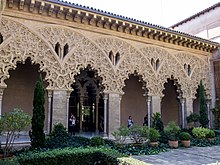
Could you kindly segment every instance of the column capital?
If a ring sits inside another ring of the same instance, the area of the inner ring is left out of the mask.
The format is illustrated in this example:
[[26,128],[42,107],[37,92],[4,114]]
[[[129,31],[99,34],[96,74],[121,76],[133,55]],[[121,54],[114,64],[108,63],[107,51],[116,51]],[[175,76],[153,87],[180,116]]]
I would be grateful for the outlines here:
[[48,89],[47,91],[48,93],[48,98],[51,98],[53,94],[53,90]]
[[103,99],[106,100],[108,100],[108,93],[104,93],[103,95]]
[[3,94],[5,87],[0,87],[0,96],[3,96]]
[[71,98],[70,97],[70,95],[73,90],[68,90],[67,89],[66,94],[67,99]]
[[184,104],[185,102],[185,98],[181,97],[182,98],[179,98],[181,103]]

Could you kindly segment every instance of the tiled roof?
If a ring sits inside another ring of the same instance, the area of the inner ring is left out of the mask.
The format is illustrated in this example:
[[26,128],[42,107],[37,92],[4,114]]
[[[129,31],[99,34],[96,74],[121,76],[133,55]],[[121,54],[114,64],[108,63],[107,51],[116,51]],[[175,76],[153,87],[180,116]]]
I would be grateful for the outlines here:
[[[187,37],[198,40],[202,42],[210,43],[211,44],[215,44],[219,45],[219,43],[208,40],[198,37],[191,35],[190,34],[178,31],[168,28],[158,25],[152,24],[148,22],[146,22],[132,18],[127,17],[120,15],[115,14],[110,12],[105,11],[91,7],[81,5],[74,3],[69,2],[61,0],[46,0],[46,1],[55,3],[57,4],[66,6],[76,8],[81,10],[85,10],[86,11],[91,12],[105,16],[107,16],[113,18],[119,19],[123,21],[125,21],[136,24],[140,25],[145,26],[156,29],[157,30],[161,30],[175,34],[180,34],[186,37]],[[220,6],[220,3],[217,4],[213,6],[219,6]],[[215,7],[211,7],[213,8]]]
[[195,18],[201,16],[199,15],[205,14],[205,13],[210,11],[211,10],[215,9],[216,7],[220,7],[220,2],[219,2],[214,5],[199,12],[181,21],[171,26],[171,28],[174,28],[184,23],[186,23],[186,22],[191,20]]

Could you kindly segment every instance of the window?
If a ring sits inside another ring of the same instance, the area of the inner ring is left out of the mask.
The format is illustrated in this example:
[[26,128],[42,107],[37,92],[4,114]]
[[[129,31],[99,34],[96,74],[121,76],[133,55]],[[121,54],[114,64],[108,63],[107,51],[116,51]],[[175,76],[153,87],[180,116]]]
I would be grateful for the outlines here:
[[64,47],[63,57],[64,57],[68,54],[69,50],[69,47],[67,43]]
[[121,54],[117,53],[115,59],[115,65],[117,65],[120,59],[120,55]]
[[60,53],[60,46],[59,41],[58,43],[56,43],[55,47],[55,51],[59,57]]
[[0,44],[4,43],[3,42],[3,37],[1,33],[0,34]]
[[109,58],[111,61],[112,63],[113,61],[113,52],[111,50],[109,53]]
[[156,69],[157,71],[160,65],[160,62],[158,58],[156,61]]

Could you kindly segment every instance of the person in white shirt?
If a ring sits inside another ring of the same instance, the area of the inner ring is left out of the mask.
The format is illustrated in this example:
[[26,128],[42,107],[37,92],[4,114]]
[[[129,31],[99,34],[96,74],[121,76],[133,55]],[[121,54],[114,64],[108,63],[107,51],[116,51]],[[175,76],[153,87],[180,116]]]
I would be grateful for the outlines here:
[[134,123],[132,118],[133,117],[129,116],[128,121],[128,128],[132,127]]
[[75,130],[76,120],[75,116],[71,113],[71,116],[69,120],[70,122],[70,131],[71,135],[75,135]]

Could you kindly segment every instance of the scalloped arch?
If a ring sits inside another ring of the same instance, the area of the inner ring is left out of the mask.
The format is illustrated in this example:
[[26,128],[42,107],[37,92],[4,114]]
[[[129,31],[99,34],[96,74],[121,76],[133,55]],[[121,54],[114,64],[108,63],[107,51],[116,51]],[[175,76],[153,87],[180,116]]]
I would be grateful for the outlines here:
[[118,87],[115,79],[116,75],[114,69],[113,69],[107,56],[98,45],[87,37],[81,34],[78,30],[69,28],[64,28],[60,26],[51,26],[49,25],[38,28],[38,32],[53,46],[58,41],[61,45],[61,46],[67,43],[69,46],[70,51],[62,60],[61,58],[63,71],[65,72],[67,84],[67,89],[72,89],[71,86],[74,80],[74,76],[78,74],[80,70],[85,68],[89,65],[96,70],[98,74],[103,80],[102,82],[105,88],[105,91],[117,91]]
[[111,51],[115,52],[119,52],[121,56],[119,63],[115,66],[115,70],[117,74],[117,83],[119,87],[119,92],[123,94],[123,90],[122,90],[125,85],[125,80],[129,78],[129,75],[135,73],[138,75],[142,76],[143,81],[146,83],[146,87],[148,88],[149,92],[152,90],[151,87],[156,77],[152,67],[151,65],[144,55],[136,48],[129,43],[121,39],[114,37],[106,36],[102,36],[95,39],[95,40],[100,47],[104,50],[104,52],[108,53]]
[[209,64],[209,57],[201,56],[199,57],[193,54],[180,52],[181,53],[176,53],[175,56],[178,60],[179,62],[182,66],[186,63],[191,65],[192,71],[192,73],[188,81],[187,83],[186,81],[186,88],[187,94],[186,92],[186,97],[196,98],[195,95],[196,95],[196,91],[201,80],[202,80],[206,91],[207,96],[210,97],[211,95],[211,84],[209,76],[210,71]]
[[[0,80],[0,84],[2,87],[6,87],[5,80],[10,77],[9,72],[10,69],[15,69],[18,62],[24,62],[28,58],[30,58],[32,63],[36,63],[40,65],[40,70],[43,70],[46,74],[45,78],[49,84],[48,88],[64,88],[65,84],[62,80],[62,76],[59,72],[60,68],[60,65],[56,58],[53,55],[47,43],[44,42],[42,38],[40,38],[37,34],[27,27],[22,24],[15,21],[11,19],[4,18],[5,23],[2,27],[4,32],[8,31],[12,33],[11,42],[9,42],[2,47],[0,51],[1,53],[1,59]],[[4,36],[10,36],[9,35]]]

